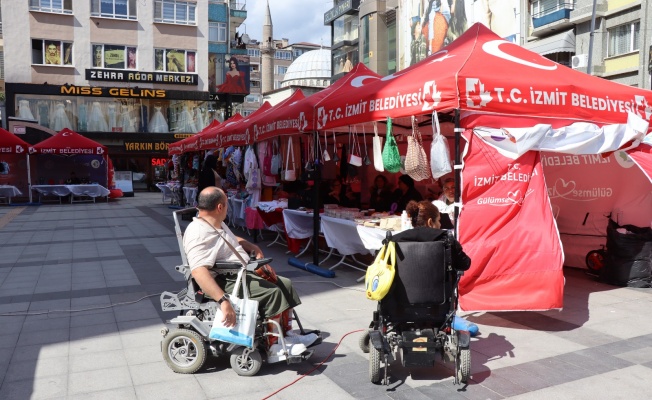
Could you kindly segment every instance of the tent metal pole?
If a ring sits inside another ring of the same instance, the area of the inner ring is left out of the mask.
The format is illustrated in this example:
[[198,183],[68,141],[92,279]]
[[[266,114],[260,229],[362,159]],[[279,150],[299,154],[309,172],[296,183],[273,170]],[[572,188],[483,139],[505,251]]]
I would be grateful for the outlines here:
[[319,238],[320,226],[319,205],[319,201],[321,181],[321,155],[317,150],[319,137],[318,131],[313,131],[313,147],[315,150],[315,160],[307,160],[309,161],[313,161],[314,165],[314,169],[313,202],[313,264],[319,266]]
[[[460,113],[459,109],[455,109],[454,118],[455,130],[454,128],[455,136],[455,159],[454,168],[455,190],[455,202],[457,205],[460,201],[461,193],[461,189],[460,185],[461,181],[461,169],[457,167],[461,165],[461,160],[460,139],[461,135],[460,124]],[[459,208],[455,206],[454,212],[455,228],[455,232],[457,238],[458,236],[458,224]]]
[[28,183],[28,188],[29,194],[28,192],[29,202],[31,205],[32,201],[32,190],[31,175],[30,160],[30,156],[28,151],[27,156],[27,163]]

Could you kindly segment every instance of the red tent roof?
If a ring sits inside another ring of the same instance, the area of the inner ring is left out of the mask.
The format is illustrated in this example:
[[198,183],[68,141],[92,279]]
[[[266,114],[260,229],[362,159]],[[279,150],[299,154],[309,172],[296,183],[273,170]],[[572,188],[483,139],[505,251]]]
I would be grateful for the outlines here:
[[17,154],[26,153],[30,145],[15,135],[11,133],[4,129],[0,128],[0,153],[13,153]]
[[173,143],[168,146],[168,154],[171,155],[179,154],[190,151],[196,151],[200,150],[200,141],[202,135],[210,134],[210,132],[219,126],[220,122],[214,119],[212,122],[198,133]]
[[199,138],[199,150],[206,150],[224,147],[221,144],[222,137],[221,132],[239,122],[245,118],[239,113],[235,113],[232,117],[225,121],[223,123],[207,132]]
[[261,107],[248,116],[244,118],[236,124],[232,124],[226,127],[218,133],[218,141],[219,143],[218,148],[222,148],[234,145],[237,146],[249,144],[253,143],[250,131],[246,127],[247,122],[253,120],[266,111],[272,108],[271,104],[269,102],[265,101]]
[[543,120],[589,121],[598,124],[620,124],[626,122],[629,110],[648,121],[652,113],[652,92],[595,77],[563,66],[513,43],[503,40],[483,25],[477,22],[447,47],[410,67],[379,79],[370,79],[360,87],[350,83],[336,94],[317,104],[317,129],[326,129],[372,121],[429,114],[434,110],[447,111],[458,109],[475,113],[507,115]]
[[347,74],[325,89],[302,100],[287,104],[273,113],[267,113],[262,117],[254,122],[254,131],[258,140],[264,140],[275,136],[292,134],[300,132],[307,132],[316,129],[315,112],[314,112],[316,104],[342,91],[343,95],[346,96],[346,88],[362,84],[366,79],[371,78],[377,80],[381,76],[374,72],[361,63],[359,63]]
[[107,150],[105,146],[68,129],[63,129],[57,134],[29,148],[30,153],[52,154],[69,155],[94,154],[105,154]]

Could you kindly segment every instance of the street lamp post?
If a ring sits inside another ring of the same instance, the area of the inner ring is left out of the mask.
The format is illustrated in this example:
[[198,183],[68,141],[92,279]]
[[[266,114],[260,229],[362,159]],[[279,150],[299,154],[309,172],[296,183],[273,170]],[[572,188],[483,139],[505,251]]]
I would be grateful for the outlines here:
[[592,63],[593,44],[594,38],[595,23],[596,15],[596,6],[597,0],[593,0],[592,11],[590,30],[590,37],[589,42],[588,57],[587,74],[591,75]]

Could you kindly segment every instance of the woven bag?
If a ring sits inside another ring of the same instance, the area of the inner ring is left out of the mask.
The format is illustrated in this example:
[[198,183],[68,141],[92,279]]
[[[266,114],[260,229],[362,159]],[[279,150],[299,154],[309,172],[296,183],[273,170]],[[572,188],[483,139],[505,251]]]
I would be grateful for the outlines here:
[[391,119],[392,118],[388,117],[387,122],[387,126],[386,141],[383,149],[382,156],[384,169],[389,172],[394,173],[399,172],[401,168],[401,161],[398,146],[392,134],[392,124]]
[[430,178],[431,174],[430,167],[426,153],[423,147],[421,136],[416,119],[413,115],[412,118],[412,135],[407,138],[408,142],[408,146],[405,161],[405,170],[408,175],[416,181],[419,181]]

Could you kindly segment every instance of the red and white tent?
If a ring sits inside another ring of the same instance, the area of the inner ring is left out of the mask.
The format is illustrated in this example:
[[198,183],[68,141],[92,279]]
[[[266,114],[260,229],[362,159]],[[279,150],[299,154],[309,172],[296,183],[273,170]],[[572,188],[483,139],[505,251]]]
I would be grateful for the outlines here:
[[212,122],[198,133],[173,143],[168,146],[168,155],[175,155],[190,151],[195,151],[199,150],[200,142],[202,138],[207,136],[214,132],[220,124],[218,120],[213,120]]
[[611,82],[564,67],[497,36],[481,24],[476,24],[443,50],[406,69],[385,77],[358,80],[356,85],[350,83],[315,105],[317,129],[326,130],[393,118],[397,120],[417,115],[422,127],[434,114],[460,112],[460,132],[466,140],[461,175],[461,212],[458,224],[460,242],[472,259],[472,267],[463,277],[460,286],[460,307],[465,310],[539,310],[563,307],[563,265],[581,266],[588,250],[598,248],[603,242],[609,215],[647,227],[652,219],[652,157],[649,146],[639,145],[648,131],[652,108],[652,92]]
[[28,149],[30,145],[15,135],[1,128],[0,129],[0,163],[2,163],[2,167],[0,175],[0,185],[9,185],[14,186],[23,193],[29,193],[29,158]]
[[262,106],[251,114],[241,119],[234,124],[230,124],[218,132],[217,137],[219,144],[215,147],[222,148],[232,146],[240,146],[254,143],[253,142],[253,138],[250,131],[246,128],[249,121],[252,121],[265,112],[272,108],[271,104],[269,102],[265,101]]
[[80,155],[102,155],[106,158],[107,147],[68,129],[63,129],[58,133],[49,138],[30,147],[29,148],[29,154],[35,154]]

